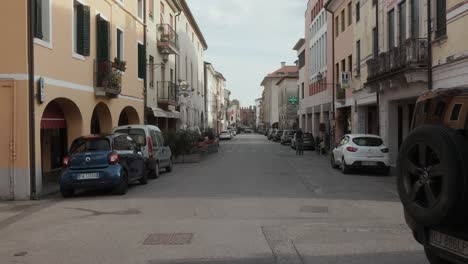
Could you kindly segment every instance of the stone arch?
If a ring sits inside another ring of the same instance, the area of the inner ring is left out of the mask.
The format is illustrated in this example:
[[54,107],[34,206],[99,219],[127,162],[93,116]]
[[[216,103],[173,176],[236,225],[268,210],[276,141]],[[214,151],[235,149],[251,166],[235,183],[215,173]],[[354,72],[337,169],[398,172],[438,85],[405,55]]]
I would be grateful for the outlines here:
[[112,116],[108,106],[104,102],[100,102],[94,108],[90,124],[90,128],[91,134],[96,134],[111,133],[113,124],[112,121]]
[[132,125],[136,125],[140,124],[140,121],[138,113],[135,108],[134,108],[131,106],[127,106],[121,111],[118,122],[118,126]]

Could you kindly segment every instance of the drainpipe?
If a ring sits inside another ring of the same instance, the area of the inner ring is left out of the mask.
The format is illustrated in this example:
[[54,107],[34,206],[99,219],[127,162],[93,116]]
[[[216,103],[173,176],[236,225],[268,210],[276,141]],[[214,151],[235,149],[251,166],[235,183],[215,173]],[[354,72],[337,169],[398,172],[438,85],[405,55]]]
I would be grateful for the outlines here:
[[[144,109],[143,113],[144,117],[144,124],[148,124],[148,104],[147,99],[148,97],[147,76],[146,76],[148,71],[145,66],[144,86]],[[143,14],[144,40],[143,40],[145,47],[145,65],[149,64],[146,64],[147,52],[146,53],[147,45],[147,20],[146,13],[147,15],[146,8],[146,1],[143,1]],[[153,71],[152,67],[150,70]]]
[[35,153],[36,149],[35,146],[36,142],[35,137],[35,104],[34,99],[35,95],[34,76],[34,49],[33,42],[34,38],[33,25],[34,22],[32,18],[34,17],[32,5],[32,0],[27,0],[27,8],[28,16],[27,14],[28,48],[28,72],[29,104],[29,148],[30,170],[30,199],[37,199],[36,180],[36,166]]
[[335,133],[334,133],[336,125],[335,106],[335,53],[335,24],[334,26],[335,21],[334,12],[328,9],[328,4],[331,2],[328,2],[325,6],[326,11],[327,11],[332,14],[332,46],[332,98],[332,102],[331,111],[334,128],[330,128],[330,148],[333,149],[335,145]]
[[[374,0],[376,4],[375,3],[376,9],[375,15],[376,25],[376,29],[377,43],[376,48],[375,55],[378,55],[379,53],[379,2],[378,0]],[[378,122],[377,130],[377,134],[380,135],[380,94],[378,90],[376,93],[377,114],[377,124]]]
[[432,90],[433,89],[433,85],[432,66],[432,47],[431,22],[431,0],[427,0],[427,25],[428,53],[428,80],[428,90]]
[[[177,89],[178,89],[179,79],[179,70],[180,58],[179,54],[175,54],[175,80]],[[179,53],[180,51],[180,42],[177,30],[178,25],[177,21],[178,21],[180,14],[181,16],[181,11],[178,11],[175,16],[175,22],[174,20],[175,29],[174,29],[177,35],[177,40],[179,48]],[[179,104],[178,109],[179,107],[178,111],[181,112],[181,109]],[[177,130],[177,123],[176,121],[175,129]],[[180,97],[177,99],[180,100]]]

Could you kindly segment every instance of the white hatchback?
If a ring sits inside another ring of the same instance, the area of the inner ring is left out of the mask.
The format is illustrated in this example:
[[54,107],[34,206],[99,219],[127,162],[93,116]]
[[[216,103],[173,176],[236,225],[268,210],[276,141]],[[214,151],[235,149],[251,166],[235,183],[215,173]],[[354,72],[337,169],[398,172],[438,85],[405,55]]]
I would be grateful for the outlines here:
[[219,136],[219,139],[222,140],[231,140],[233,136],[232,135],[230,131],[222,131]]
[[388,175],[390,171],[389,156],[389,149],[385,146],[383,141],[379,136],[364,134],[347,134],[339,141],[331,156],[331,165],[334,169],[340,167],[343,173],[345,174],[349,173],[351,169],[358,168],[369,168],[381,170],[383,174]]

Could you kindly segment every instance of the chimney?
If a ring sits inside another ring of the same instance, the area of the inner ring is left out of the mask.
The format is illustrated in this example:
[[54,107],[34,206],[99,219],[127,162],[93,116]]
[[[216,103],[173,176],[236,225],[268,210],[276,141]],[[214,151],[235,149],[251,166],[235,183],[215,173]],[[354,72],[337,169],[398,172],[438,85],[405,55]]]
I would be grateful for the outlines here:
[[281,62],[281,67],[285,67],[286,66],[286,62]]

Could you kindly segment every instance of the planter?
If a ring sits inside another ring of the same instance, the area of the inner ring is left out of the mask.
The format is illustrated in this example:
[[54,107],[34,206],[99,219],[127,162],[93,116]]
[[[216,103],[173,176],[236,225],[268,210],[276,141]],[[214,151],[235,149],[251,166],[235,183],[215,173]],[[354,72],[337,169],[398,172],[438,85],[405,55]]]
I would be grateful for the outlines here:
[[198,153],[194,154],[183,155],[179,156],[174,159],[174,163],[180,164],[181,163],[199,163],[202,159],[202,154]]

